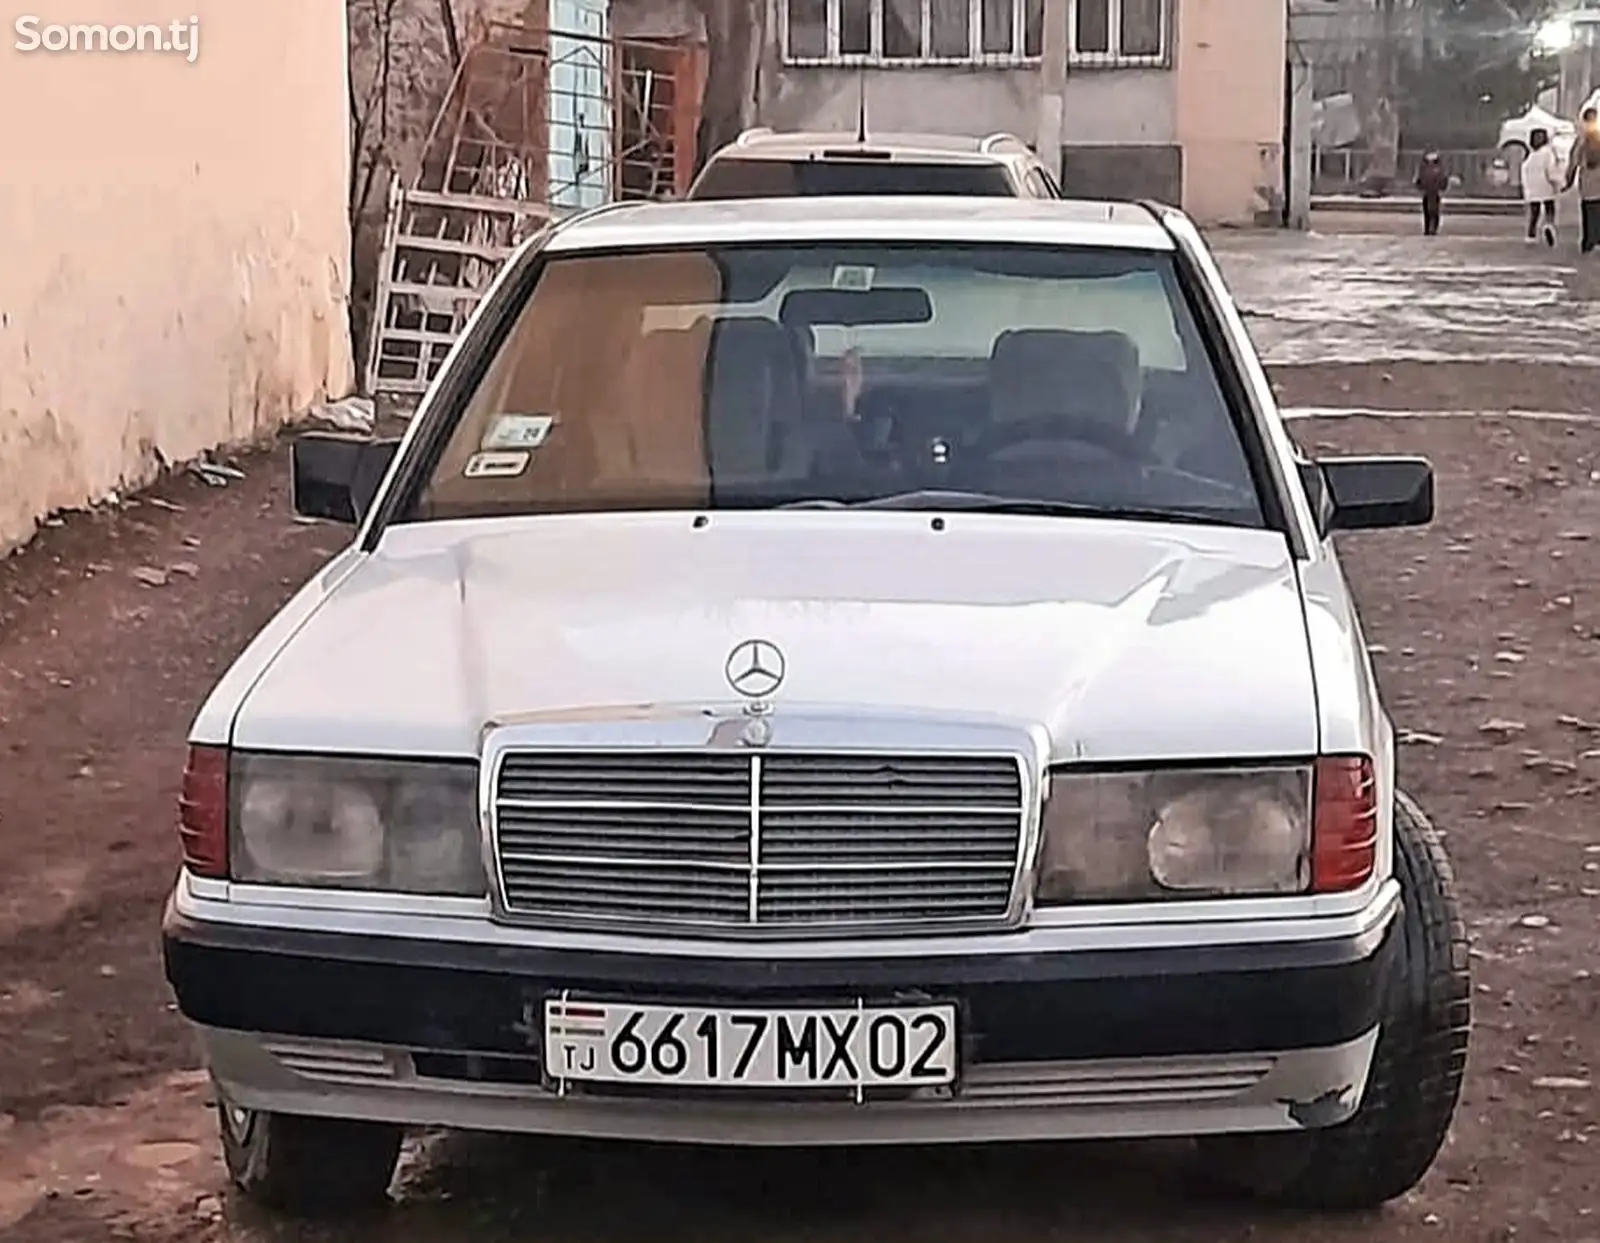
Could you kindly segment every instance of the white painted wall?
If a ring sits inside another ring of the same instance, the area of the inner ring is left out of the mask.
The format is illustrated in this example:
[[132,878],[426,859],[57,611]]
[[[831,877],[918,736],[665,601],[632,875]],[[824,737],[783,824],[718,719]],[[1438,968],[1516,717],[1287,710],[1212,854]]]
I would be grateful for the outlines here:
[[0,41],[0,281],[0,551],[25,539],[45,513],[82,505],[150,478],[161,463],[187,459],[214,445],[259,438],[320,399],[349,392],[353,374],[347,318],[347,193],[349,141],[344,0],[186,0],[180,5],[114,0],[35,0],[26,7],[47,22],[162,22],[199,16],[198,55],[19,52],[9,15]]

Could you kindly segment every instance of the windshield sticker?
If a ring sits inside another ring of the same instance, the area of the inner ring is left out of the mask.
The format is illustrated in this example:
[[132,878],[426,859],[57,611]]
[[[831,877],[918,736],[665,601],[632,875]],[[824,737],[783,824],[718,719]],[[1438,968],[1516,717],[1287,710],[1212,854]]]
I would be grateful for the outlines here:
[[492,451],[474,454],[466,463],[464,477],[472,479],[507,478],[520,476],[526,469],[533,455],[527,451]]
[[554,417],[546,414],[504,414],[495,419],[481,441],[480,450],[533,450],[544,444],[554,424]]
[[832,285],[834,289],[858,291],[868,291],[872,290],[875,273],[875,268],[863,265],[838,265],[833,270]]

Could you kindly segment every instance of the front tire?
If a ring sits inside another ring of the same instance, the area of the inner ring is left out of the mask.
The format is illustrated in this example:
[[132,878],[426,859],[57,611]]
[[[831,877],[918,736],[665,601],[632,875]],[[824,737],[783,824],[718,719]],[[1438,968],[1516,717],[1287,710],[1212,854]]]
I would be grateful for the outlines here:
[[1444,1143],[1458,1103],[1469,1043],[1471,991],[1468,939],[1456,897],[1453,873],[1438,833],[1411,797],[1400,793],[1394,811],[1395,874],[1401,885],[1403,908],[1395,933],[1401,941],[1363,1099],[1354,1117],[1339,1125],[1321,1130],[1218,1137],[1201,1146],[1216,1173],[1262,1199],[1297,1208],[1334,1212],[1373,1210],[1413,1189],[1430,1169]]
[[285,1115],[246,1110],[232,1104],[218,1090],[217,1109],[224,1159],[231,1180],[243,1196],[268,1208],[298,1216],[317,1216],[375,1208],[385,1203],[403,1139],[402,1128],[387,1124]]

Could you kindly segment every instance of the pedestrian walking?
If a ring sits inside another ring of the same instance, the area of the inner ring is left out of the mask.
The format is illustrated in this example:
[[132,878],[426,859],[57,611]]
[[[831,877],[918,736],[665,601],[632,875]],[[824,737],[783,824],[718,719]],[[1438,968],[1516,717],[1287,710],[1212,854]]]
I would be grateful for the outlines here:
[[1600,110],[1589,106],[1582,113],[1580,127],[1564,181],[1564,189],[1570,189],[1577,183],[1581,201],[1581,234],[1580,249],[1583,254],[1590,254],[1600,243]]
[[1523,196],[1528,208],[1527,239],[1530,244],[1542,240],[1547,247],[1553,248],[1556,244],[1557,198],[1563,187],[1565,174],[1561,159],[1547,130],[1538,127],[1530,133],[1530,152],[1522,162],[1521,175]]
[[1450,180],[1443,166],[1438,152],[1430,151],[1425,154],[1414,183],[1421,196],[1424,230],[1425,236],[1436,236],[1439,231],[1442,214],[1442,199]]

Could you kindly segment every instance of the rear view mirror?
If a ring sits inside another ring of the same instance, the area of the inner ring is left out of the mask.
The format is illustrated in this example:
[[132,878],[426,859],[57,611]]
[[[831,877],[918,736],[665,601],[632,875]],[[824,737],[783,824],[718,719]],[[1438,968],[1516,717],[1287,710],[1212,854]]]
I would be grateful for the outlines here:
[[809,289],[792,291],[783,299],[778,318],[785,324],[840,326],[861,326],[929,323],[934,315],[931,302],[925,290],[913,287],[885,287],[874,289]]
[[1324,459],[1310,465],[1320,482],[1320,498],[1316,488],[1309,489],[1324,532],[1370,530],[1426,525],[1432,521],[1435,509],[1433,468],[1426,458],[1408,456],[1373,456]]
[[358,526],[368,512],[399,445],[399,439],[373,440],[357,435],[311,431],[298,437],[291,446],[291,486],[293,509],[298,516]]

